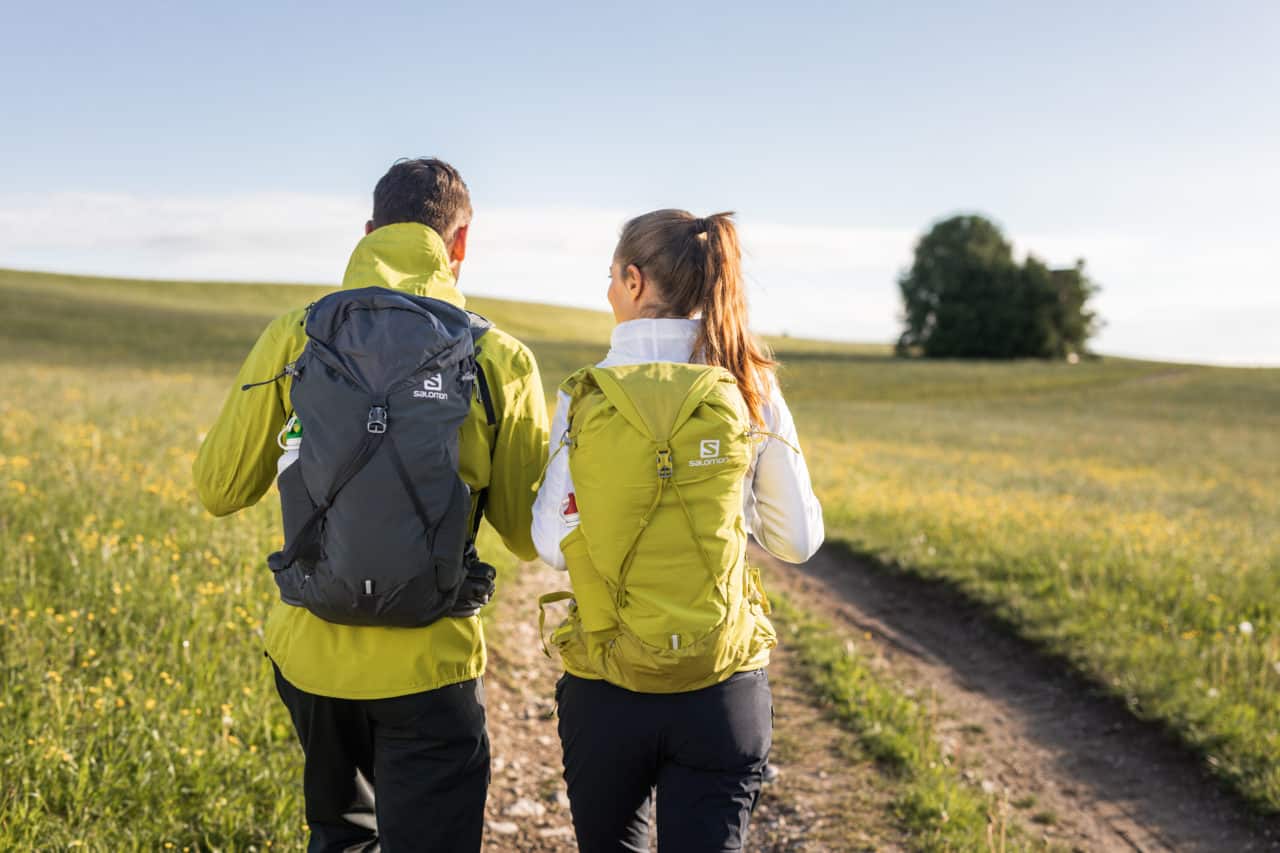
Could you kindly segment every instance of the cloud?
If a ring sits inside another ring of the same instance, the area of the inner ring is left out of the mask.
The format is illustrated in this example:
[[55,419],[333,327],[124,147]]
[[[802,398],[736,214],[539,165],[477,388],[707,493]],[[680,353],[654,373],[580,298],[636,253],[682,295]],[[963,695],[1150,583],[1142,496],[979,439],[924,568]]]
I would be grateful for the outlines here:
[[[741,224],[745,272],[756,325],[763,331],[859,340],[888,340],[896,334],[897,291],[893,283],[897,269],[909,261],[913,234],[885,229],[812,228],[746,221]],[[628,216],[624,211],[555,209],[540,210],[503,209],[478,213],[463,277],[463,287],[494,295],[607,309],[608,270],[619,229]],[[814,300],[821,300],[823,311],[813,311]]]
[[[171,278],[332,283],[338,280],[367,216],[367,197],[293,193],[248,193],[213,196],[158,196],[66,192],[45,194],[0,194],[0,265],[90,274]],[[1103,287],[1097,306],[1109,323],[1098,341],[1099,349],[1169,358],[1250,363],[1280,363],[1280,310],[1270,295],[1271,259],[1263,248],[1220,238],[1195,244],[1171,234],[1125,234],[1082,231],[1034,235],[1018,242],[1018,253],[1030,251],[1058,266],[1084,256],[1091,274]],[[760,330],[839,339],[892,341],[898,330],[897,274],[909,264],[916,232],[906,229],[801,225],[747,219],[740,222],[753,315]],[[551,207],[481,209],[475,222],[462,280],[464,290],[489,295],[606,309],[607,270],[619,229],[629,212],[620,210]]]
[[269,193],[214,197],[146,197],[122,194],[82,193],[0,195],[0,261],[9,265],[94,274],[175,278],[332,282],[340,275],[351,246],[360,235],[366,215],[364,199],[297,194]]

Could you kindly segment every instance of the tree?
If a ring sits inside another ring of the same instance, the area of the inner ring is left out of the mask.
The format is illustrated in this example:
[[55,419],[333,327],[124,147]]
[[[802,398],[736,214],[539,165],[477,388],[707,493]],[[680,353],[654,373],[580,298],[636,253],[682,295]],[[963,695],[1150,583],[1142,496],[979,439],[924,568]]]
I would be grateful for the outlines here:
[[1051,357],[1062,358],[1084,352],[1088,339],[1096,333],[1102,324],[1096,312],[1090,310],[1087,303],[1100,289],[1085,273],[1085,259],[1078,259],[1074,267],[1051,271],[1055,300],[1053,304],[1055,328],[1059,334],[1058,347],[1051,353]]
[[1021,265],[1014,260],[1011,246],[997,226],[980,215],[962,215],[939,222],[917,243],[913,265],[899,280],[906,327],[898,342],[899,354],[919,353],[927,357],[974,358],[1062,358],[1081,351],[1097,324],[1096,316],[1085,305],[1097,289],[1085,275],[1083,260],[1068,270],[1052,270],[1034,256]]

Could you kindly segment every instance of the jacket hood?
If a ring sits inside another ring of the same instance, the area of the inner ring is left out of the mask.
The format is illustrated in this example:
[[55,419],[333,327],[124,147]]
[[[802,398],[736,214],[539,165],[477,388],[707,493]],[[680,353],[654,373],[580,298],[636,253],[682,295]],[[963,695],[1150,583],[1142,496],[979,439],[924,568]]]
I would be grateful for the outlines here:
[[450,267],[447,248],[439,234],[429,227],[416,223],[398,223],[377,228],[365,236],[354,249],[343,277],[342,289],[380,286],[442,300],[465,308],[465,298],[456,286]]

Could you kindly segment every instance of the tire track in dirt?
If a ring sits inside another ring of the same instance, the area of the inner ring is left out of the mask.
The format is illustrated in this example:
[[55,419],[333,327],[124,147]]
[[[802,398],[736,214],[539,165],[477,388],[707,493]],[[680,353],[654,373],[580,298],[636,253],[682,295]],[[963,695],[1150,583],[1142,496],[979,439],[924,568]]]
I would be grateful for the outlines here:
[[753,546],[753,560],[763,568],[767,584],[854,637],[863,653],[877,658],[915,696],[935,695],[940,713],[938,732],[971,780],[1021,806],[1023,824],[1052,844],[1088,851],[1208,851],[1219,853],[1280,850],[1280,821],[1251,816],[1241,802],[1209,777],[1197,759],[1156,726],[1138,721],[1118,702],[1006,629],[983,608],[945,584],[886,571],[836,545],[829,545],[804,566],[784,565]]
[[[489,792],[484,850],[496,853],[576,851],[564,783],[554,708],[554,684],[561,671],[558,661],[543,655],[537,633],[537,596],[564,586],[566,577],[541,563],[526,563],[501,576],[493,612],[485,618],[490,654],[485,682],[488,725],[492,748],[492,780]],[[775,709],[775,740],[772,758],[781,775],[766,787],[752,821],[748,850],[769,853],[818,853],[861,850],[895,851],[905,849],[889,809],[893,791],[870,762],[849,758],[854,737],[830,720],[805,688],[802,674],[794,671],[785,650],[779,650],[769,670]]]

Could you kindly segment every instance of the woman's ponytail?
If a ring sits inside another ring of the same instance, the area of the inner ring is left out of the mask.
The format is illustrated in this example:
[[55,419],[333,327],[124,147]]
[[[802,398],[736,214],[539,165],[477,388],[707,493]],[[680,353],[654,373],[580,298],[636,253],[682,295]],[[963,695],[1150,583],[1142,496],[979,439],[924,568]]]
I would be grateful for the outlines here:
[[761,425],[763,408],[768,396],[770,375],[777,364],[750,333],[745,287],[741,269],[741,249],[730,211],[699,219],[682,210],[659,210],[633,219],[624,226],[614,259],[623,265],[635,264],[650,276],[662,297],[658,316],[702,316],[693,354],[708,364],[724,367],[736,378],[752,422]]
[[776,363],[762,349],[750,332],[744,280],[741,269],[741,252],[736,229],[731,219],[732,213],[717,213],[705,219],[705,256],[701,311],[702,320],[695,349],[707,363],[724,367],[736,377],[753,423],[761,424],[763,407],[768,395],[768,375]]

